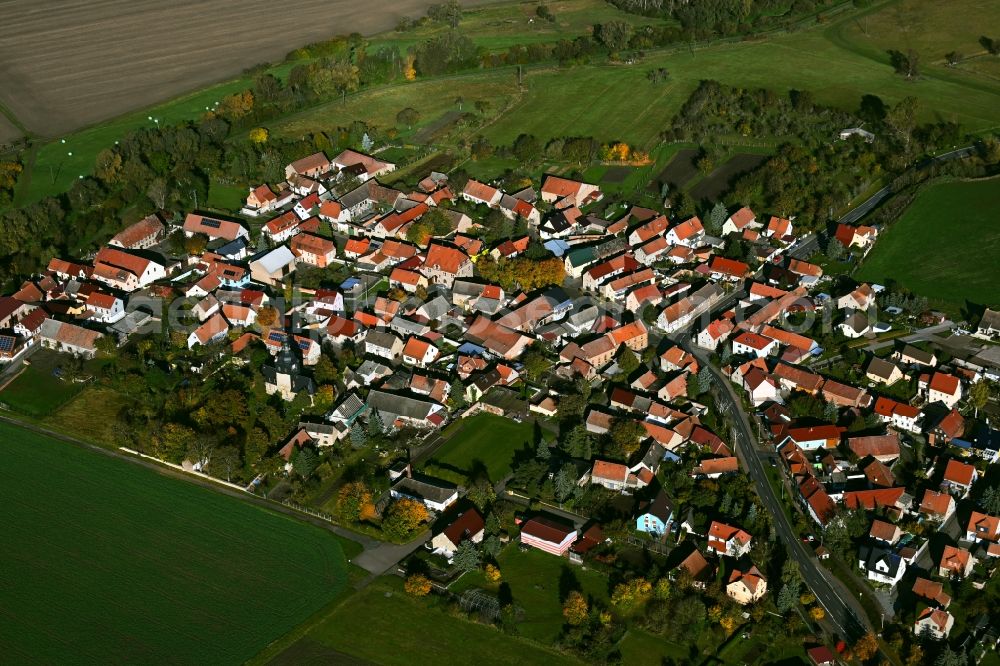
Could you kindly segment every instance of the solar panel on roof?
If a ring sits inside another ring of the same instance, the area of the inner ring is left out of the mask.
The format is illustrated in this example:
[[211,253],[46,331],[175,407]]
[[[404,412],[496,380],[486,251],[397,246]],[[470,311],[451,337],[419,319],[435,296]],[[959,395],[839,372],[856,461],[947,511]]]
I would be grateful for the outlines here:
[[307,340],[299,340],[298,343],[300,350],[305,351],[309,349],[310,345],[310,342],[307,338]]
[[8,336],[0,336],[0,353],[4,353],[12,351],[14,348],[16,340],[14,337]]
[[269,334],[269,340],[275,342],[283,342],[285,338],[284,334],[278,331],[271,331]]
[[221,227],[221,221],[213,219],[207,218],[202,218],[202,225],[211,228],[216,228],[216,229]]

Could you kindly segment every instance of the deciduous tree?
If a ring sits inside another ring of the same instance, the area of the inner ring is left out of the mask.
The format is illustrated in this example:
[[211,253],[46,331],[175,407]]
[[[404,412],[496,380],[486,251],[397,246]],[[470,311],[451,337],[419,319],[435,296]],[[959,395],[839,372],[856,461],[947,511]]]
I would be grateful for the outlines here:
[[572,626],[580,626],[586,621],[589,614],[589,607],[587,601],[579,591],[574,590],[569,593],[563,606],[563,616],[568,624]]

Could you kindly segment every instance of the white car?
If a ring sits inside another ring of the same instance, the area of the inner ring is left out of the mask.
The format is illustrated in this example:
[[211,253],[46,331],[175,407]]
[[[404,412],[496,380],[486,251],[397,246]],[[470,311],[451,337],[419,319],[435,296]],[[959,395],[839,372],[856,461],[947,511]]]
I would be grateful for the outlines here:
[[872,330],[877,333],[884,333],[889,331],[893,328],[890,324],[882,322],[878,322],[872,326]]

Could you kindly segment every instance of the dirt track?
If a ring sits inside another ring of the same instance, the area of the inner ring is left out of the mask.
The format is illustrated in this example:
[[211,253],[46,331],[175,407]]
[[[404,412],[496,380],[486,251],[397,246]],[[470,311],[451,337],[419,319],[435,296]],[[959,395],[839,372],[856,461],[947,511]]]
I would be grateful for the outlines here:
[[[51,138],[231,77],[258,63],[276,61],[296,47],[336,35],[357,32],[371,34],[392,28],[400,17],[422,15],[433,0],[304,0],[291,4],[246,0],[0,0],[0,99],[29,130]],[[464,5],[486,4],[490,0],[462,0]]]

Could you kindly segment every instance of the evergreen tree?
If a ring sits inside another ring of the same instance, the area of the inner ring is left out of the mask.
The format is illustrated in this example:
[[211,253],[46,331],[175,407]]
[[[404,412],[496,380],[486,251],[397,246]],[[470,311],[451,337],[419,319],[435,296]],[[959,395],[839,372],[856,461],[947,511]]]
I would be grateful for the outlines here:
[[485,522],[485,533],[489,535],[496,535],[500,533],[501,529],[501,524],[499,519],[494,512],[490,512],[487,516]]
[[557,473],[554,478],[554,493],[558,502],[563,502],[570,497],[576,487],[575,472],[575,468],[570,464],[565,464]]
[[719,507],[719,511],[724,514],[729,515],[732,508],[733,502],[731,495],[727,491],[723,496]]
[[450,386],[448,398],[448,407],[453,411],[460,409],[466,405],[465,392],[465,387],[460,379],[456,379]]
[[699,389],[699,394],[705,393],[711,388],[713,381],[713,375],[707,365],[699,371],[697,377]]
[[994,516],[1000,515],[1000,489],[996,486],[992,486],[986,488],[982,495],[980,502],[985,512]]
[[490,535],[485,538],[482,543],[483,553],[494,560],[499,555],[502,545],[499,539],[496,535]]
[[469,540],[464,540],[459,545],[453,558],[453,565],[459,569],[466,572],[470,572],[479,568],[480,564],[480,555],[474,544]]
[[318,457],[314,451],[310,448],[297,449],[297,453],[292,459],[293,470],[304,479],[309,477],[317,467],[319,462]]
[[732,345],[728,342],[726,342],[723,347],[722,351],[720,355],[720,361],[722,365],[727,365],[732,357]]
[[798,585],[786,584],[781,588],[776,601],[776,607],[780,613],[785,614],[794,609],[798,599]]
[[377,410],[373,410],[368,419],[368,434],[373,437],[381,437],[385,432],[385,427],[379,411]]
[[551,457],[551,451],[544,439],[540,439],[537,444],[536,451],[536,459],[543,461],[548,461]]
[[722,228],[729,216],[727,209],[721,202],[717,202],[713,207],[705,225],[706,229],[710,234],[717,235],[721,232]]
[[359,420],[355,420],[352,425],[349,433],[352,445],[357,448],[363,447],[367,442],[368,436],[361,424]]
[[758,518],[758,511],[756,503],[751,503],[750,507],[747,513],[746,522],[751,525],[756,525]]
[[836,404],[832,402],[827,402],[824,408],[824,419],[831,423],[836,423],[839,414],[839,410]]

